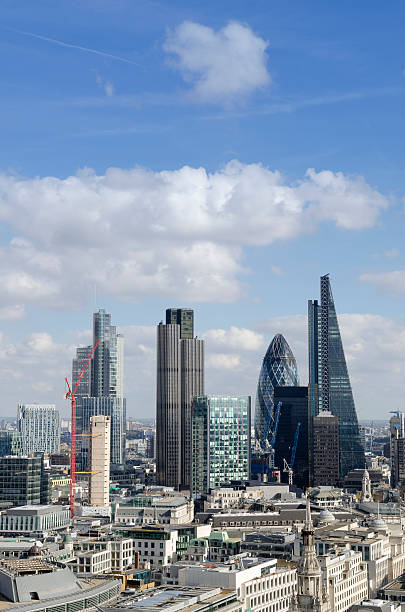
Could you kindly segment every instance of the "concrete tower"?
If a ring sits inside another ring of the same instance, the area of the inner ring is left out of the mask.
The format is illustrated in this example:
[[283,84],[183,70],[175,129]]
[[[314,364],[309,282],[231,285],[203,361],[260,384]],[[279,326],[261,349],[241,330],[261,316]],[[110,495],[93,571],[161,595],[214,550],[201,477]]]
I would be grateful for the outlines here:
[[96,415],[90,418],[90,467],[89,490],[89,503],[93,506],[100,506],[104,507],[109,505],[109,490],[110,468],[110,416]]

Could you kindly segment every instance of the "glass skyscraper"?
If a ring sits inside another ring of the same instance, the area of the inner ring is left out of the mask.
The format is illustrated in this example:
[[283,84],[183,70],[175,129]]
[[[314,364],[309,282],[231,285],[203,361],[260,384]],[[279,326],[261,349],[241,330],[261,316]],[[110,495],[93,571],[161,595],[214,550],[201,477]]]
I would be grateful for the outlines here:
[[[125,462],[125,441],[126,401],[123,395],[123,337],[111,323],[111,314],[100,308],[93,316],[93,346],[99,339],[99,343],[92,360],[76,392],[77,406],[77,433],[81,434],[77,441],[77,453],[78,465],[82,471],[88,469],[89,439],[85,434],[89,434],[90,416],[99,415],[109,416],[111,420],[111,442],[110,447],[112,464],[121,465]],[[92,346],[78,348],[72,364],[72,389],[92,349]]]
[[276,334],[271,342],[265,355],[259,377],[256,399],[255,416],[255,430],[257,440],[262,443],[266,428],[269,418],[274,418],[274,387],[289,386],[294,387],[299,385],[299,380],[296,361],[294,356],[287,342],[282,334]]
[[[329,275],[321,276],[321,304],[316,300],[308,303],[309,356],[309,405],[311,421],[322,410],[328,410],[339,418],[339,474],[341,481],[347,473],[356,468],[364,468],[365,463],[364,450],[361,444],[358,421],[338,323],[330,282]],[[311,425],[310,446],[313,447],[312,430]]]
[[250,466],[251,397],[247,396],[234,397],[226,396],[202,396],[194,398],[191,411],[191,438],[192,442],[191,463],[191,492],[193,497],[197,497],[215,487],[227,484],[234,480],[249,480]]

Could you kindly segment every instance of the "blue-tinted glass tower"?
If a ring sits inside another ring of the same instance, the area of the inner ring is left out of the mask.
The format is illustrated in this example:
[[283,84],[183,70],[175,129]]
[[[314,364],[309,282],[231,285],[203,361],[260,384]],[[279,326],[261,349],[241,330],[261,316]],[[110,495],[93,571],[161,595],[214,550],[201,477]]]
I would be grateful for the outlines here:
[[269,419],[274,419],[274,387],[290,386],[294,387],[299,385],[299,380],[296,361],[294,356],[287,342],[282,334],[276,334],[269,346],[264,358],[261,370],[259,376],[256,399],[255,416],[255,431],[257,440],[262,443],[267,429],[268,430]]
[[[360,438],[358,421],[338,323],[330,282],[329,275],[321,276],[321,304],[316,301],[310,301],[308,307],[309,353],[309,406],[311,419],[322,410],[328,410],[338,417],[339,423],[339,474],[341,481],[347,473],[356,468],[364,468],[365,463],[364,452]],[[310,446],[312,446],[312,428]]]

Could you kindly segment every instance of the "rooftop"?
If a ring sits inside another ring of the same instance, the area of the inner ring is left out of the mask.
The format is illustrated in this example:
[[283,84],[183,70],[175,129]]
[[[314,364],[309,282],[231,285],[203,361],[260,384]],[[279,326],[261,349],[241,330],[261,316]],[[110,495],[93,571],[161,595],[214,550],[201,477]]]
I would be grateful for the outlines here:
[[126,597],[117,601],[110,607],[104,607],[100,609],[110,612],[115,609],[138,610],[144,612],[159,612],[157,611],[174,612],[180,610],[186,610],[190,612],[197,610],[202,606],[213,604],[217,601],[227,597],[231,598],[236,596],[233,591],[210,587],[188,587],[166,586],[156,588],[146,592],[136,594],[130,598]]

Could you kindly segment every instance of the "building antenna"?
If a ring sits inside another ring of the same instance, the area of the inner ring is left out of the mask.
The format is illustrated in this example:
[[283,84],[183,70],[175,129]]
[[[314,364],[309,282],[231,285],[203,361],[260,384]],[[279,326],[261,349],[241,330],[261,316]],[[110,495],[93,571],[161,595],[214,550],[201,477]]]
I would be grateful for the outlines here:
[[96,312],[97,310],[97,288],[95,283],[94,286],[94,308],[93,312]]

